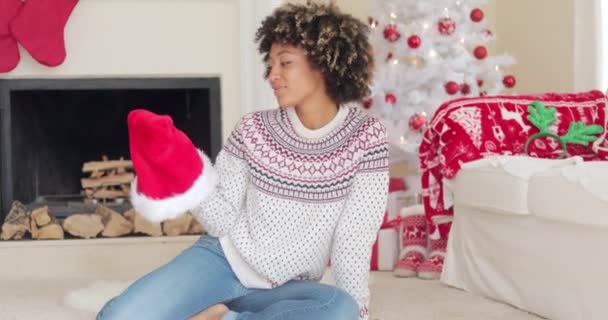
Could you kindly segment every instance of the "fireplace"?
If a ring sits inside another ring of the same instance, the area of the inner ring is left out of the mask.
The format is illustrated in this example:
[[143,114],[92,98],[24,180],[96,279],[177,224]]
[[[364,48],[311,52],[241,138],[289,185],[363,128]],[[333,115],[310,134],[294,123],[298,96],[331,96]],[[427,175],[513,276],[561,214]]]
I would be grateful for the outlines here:
[[130,158],[126,120],[128,112],[137,108],[144,108],[157,113],[171,115],[176,126],[187,134],[198,148],[203,149],[213,160],[221,148],[221,124],[220,83],[218,78],[150,78],[122,79],[11,79],[0,80],[0,182],[1,223],[13,200],[18,200],[31,207],[49,204],[54,206],[54,214],[60,218],[84,209],[73,203],[80,203],[82,168],[84,162],[99,160],[104,155],[111,159]]

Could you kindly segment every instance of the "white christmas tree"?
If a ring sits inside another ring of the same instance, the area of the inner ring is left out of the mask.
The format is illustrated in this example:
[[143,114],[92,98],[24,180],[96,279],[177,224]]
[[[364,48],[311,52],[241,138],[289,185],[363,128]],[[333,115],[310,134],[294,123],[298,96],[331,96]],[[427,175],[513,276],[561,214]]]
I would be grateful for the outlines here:
[[497,94],[515,85],[515,78],[511,75],[503,75],[503,68],[514,63],[514,59],[508,55],[488,56],[488,45],[494,40],[494,36],[487,26],[482,7],[484,0],[375,0],[369,22],[372,28],[371,39],[376,61],[376,67],[371,96],[364,102],[364,106],[381,117],[388,129],[392,153],[391,157],[399,157],[398,153],[414,156],[422,139],[422,135],[435,111],[442,103],[456,98]]

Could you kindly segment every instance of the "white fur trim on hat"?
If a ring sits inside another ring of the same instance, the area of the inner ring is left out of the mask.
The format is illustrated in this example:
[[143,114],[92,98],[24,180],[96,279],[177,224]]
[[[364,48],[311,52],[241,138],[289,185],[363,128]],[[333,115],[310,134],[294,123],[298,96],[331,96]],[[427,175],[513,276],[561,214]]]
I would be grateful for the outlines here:
[[190,188],[181,194],[166,198],[160,199],[153,199],[137,192],[137,177],[131,182],[131,203],[136,211],[147,220],[153,222],[159,222],[179,217],[195,207],[208,197],[215,188],[219,180],[218,175],[213,166],[210,160],[203,152],[199,150],[200,157],[203,161],[203,173],[198,177]]

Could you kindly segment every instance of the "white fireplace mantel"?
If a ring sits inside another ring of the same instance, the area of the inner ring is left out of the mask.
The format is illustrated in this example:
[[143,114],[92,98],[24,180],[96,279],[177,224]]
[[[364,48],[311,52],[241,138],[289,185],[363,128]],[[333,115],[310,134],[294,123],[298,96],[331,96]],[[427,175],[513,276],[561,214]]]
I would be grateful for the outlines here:
[[17,68],[8,73],[0,74],[0,79],[23,78],[129,78],[152,77],[219,77],[221,82],[222,134],[224,140],[243,113],[273,106],[274,100],[267,85],[262,78],[263,65],[252,38],[262,18],[278,4],[279,0],[81,0],[72,13],[65,30],[67,58],[61,66],[50,68],[39,64],[21,47],[21,60]]

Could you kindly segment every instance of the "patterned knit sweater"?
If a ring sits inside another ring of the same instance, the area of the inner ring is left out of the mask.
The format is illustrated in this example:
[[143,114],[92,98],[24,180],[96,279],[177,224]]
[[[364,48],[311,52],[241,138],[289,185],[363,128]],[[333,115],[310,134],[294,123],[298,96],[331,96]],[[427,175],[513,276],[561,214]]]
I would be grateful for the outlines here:
[[219,176],[219,186],[192,212],[205,226],[210,235],[219,237],[230,265],[244,286],[252,288],[272,288],[294,279],[318,281],[322,276],[330,259],[336,284],[355,298],[360,306],[360,319],[368,319],[369,290],[368,284],[371,250],[384,215],[388,186],[388,151],[386,131],[379,121],[354,107],[341,106],[336,116],[324,127],[314,130],[307,129],[300,121],[293,108],[282,108],[252,113],[243,117],[218,155],[214,167]]

